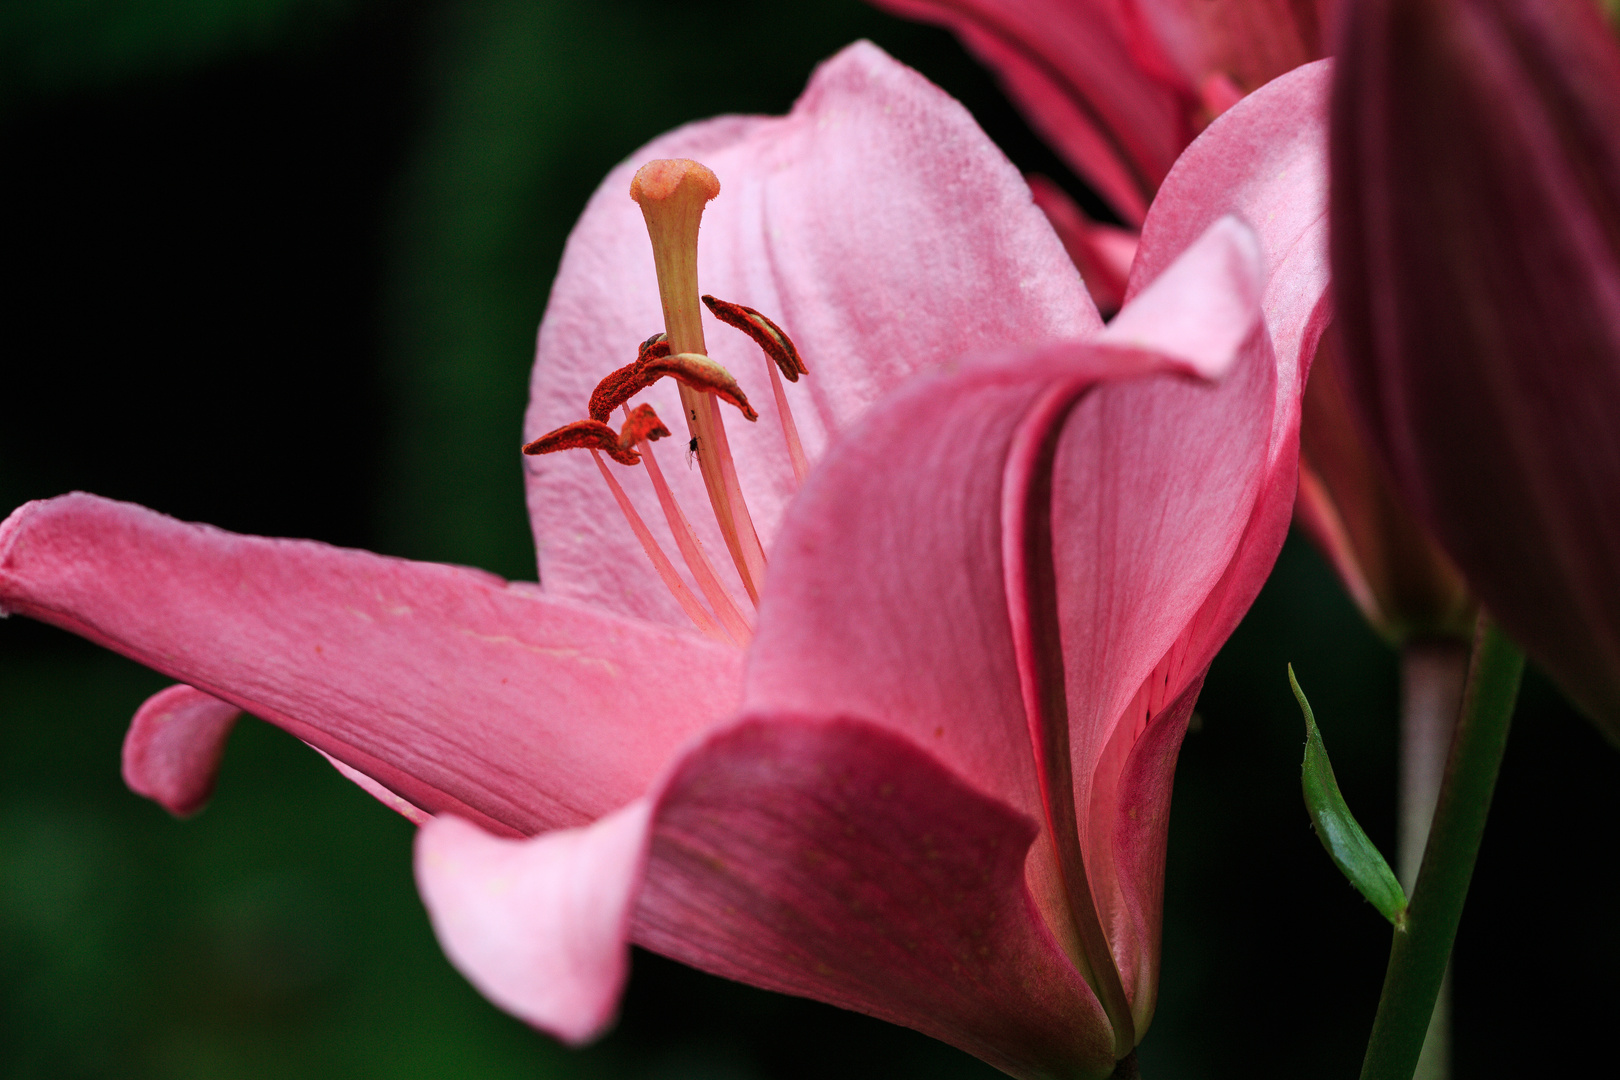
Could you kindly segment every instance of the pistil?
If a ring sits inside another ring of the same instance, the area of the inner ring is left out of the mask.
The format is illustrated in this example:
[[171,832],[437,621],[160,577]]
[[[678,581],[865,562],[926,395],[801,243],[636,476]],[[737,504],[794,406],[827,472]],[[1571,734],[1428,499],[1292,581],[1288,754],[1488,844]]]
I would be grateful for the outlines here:
[[[697,238],[705,203],[719,194],[720,183],[711,170],[693,160],[656,160],[640,168],[632,181],[630,195],[642,208],[651,241],[664,316],[667,345],[672,354],[708,355],[702,327],[697,272]],[[765,568],[764,553],[742,495],[715,395],[691,387],[683,379],[679,391],[690,435],[696,439],[698,460],[715,516],[746,591],[757,606]]]
[[[525,454],[543,454],[572,449],[589,449],[615,500],[659,576],[701,632],[745,646],[753,634],[752,622],[721,581],[658,465],[650,442],[670,435],[649,403],[630,408],[629,400],[666,376],[676,381],[688,423],[691,452],[699,457],[710,502],[744,588],[757,606],[765,568],[764,554],[741,493],[718,406],[723,400],[753,422],[759,417],[734,377],[705,353],[696,274],[696,239],[704,204],[720,190],[714,174],[698,163],[683,160],[651,162],[637,173],[630,192],[643,209],[654,251],[666,329],[642,342],[632,362],[607,374],[596,386],[587,404],[588,419],[567,424],[524,445]],[[716,317],[748,334],[764,351],[795,478],[802,483],[808,468],[782,385],[809,372],[792,341],[774,322],[750,307],[702,296]],[[604,452],[621,465],[644,465],[682,559],[714,613],[686,586],[601,457]],[[623,420],[617,432],[611,425],[614,411],[622,408]]]

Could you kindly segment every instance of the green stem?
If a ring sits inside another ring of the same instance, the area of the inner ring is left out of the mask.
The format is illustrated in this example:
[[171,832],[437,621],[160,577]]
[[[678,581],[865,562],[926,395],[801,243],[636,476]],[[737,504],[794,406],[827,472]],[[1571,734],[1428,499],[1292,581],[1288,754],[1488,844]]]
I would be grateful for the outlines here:
[[[1407,642],[1401,652],[1401,698],[1398,878],[1409,895],[1415,886],[1444,775],[1446,761],[1466,687],[1470,652],[1467,641],[1443,638]],[[1443,982],[1413,1080],[1449,1080],[1449,976]]]
[[1361,1080],[1412,1080],[1447,965],[1482,838],[1524,666],[1523,653],[1482,614],[1477,630],[1462,709],[1453,738],[1440,795],[1418,877],[1403,923],[1395,931],[1386,977],[1361,1073]]

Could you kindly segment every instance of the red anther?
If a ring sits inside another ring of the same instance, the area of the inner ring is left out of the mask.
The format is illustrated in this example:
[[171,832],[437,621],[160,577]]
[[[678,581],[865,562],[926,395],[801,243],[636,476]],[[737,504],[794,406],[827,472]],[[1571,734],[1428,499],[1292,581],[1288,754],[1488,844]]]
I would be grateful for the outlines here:
[[620,430],[619,445],[625,449],[632,449],[639,440],[653,441],[670,436],[671,432],[662,422],[650,404],[643,404],[630,411]]
[[568,424],[534,440],[523,447],[523,454],[536,455],[581,448],[602,450],[620,464],[633,465],[641,463],[640,453],[620,446],[619,434],[606,424],[595,420],[582,420]]
[[711,295],[703,295],[701,299],[716,318],[746,333],[755,340],[790,382],[796,382],[800,374],[808,374],[808,370],[790,338],[771,320],[753,308],[717,299]]
[[758,415],[735,380],[725,368],[705,355],[696,353],[683,353],[649,360],[642,369],[652,377],[668,375],[695,389],[712,393],[738,408],[748,421],[757,421]]
[[659,332],[640,344],[636,361],[613,372],[602,380],[594,390],[588,405],[588,412],[592,419],[605,424],[611,416],[613,411],[656,380],[657,376],[646,376],[645,365],[649,360],[668,356],[670,352],[664,333]]

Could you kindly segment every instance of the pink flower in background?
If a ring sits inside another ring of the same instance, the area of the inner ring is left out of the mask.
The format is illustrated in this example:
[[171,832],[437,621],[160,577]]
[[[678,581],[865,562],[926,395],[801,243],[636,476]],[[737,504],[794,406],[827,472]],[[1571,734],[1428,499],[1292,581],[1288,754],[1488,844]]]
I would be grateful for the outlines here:
[[1101,307],[1115,310],[1123,297],[1135,235],[1156,192],[1181,152],[1210,121],[1242,97],[1283,73],[1324,56],[1338,0],[871,0],[876,6],[903,16],[942,25],[956,33],[971,52],[995,72],[1035,129],[1079,176],[1110,205],[1127,229],[1091,222],[1056,185],[1036,177],[1031,184]]
[[1620,43],[1589,0],[1370,0],[1354,9],[1334,104],[1334,260],[1346,350],[1347,389],[1403,497],[1433,531],[1491,613],[1609,733],[1620,739]]
[[[951,28],[971,51],[999,74],[1004,87],[1054,149],[1118,214],[1126,228],[1091,221],[1059,186],[1038,175],[1028,180],[1103,312],[1117,309],[1124,296],[1142,215],[1175,155],[1215,116],[1270,79],[1326,54],[1337,17],[1336,0],[875,0],[881,8]],[[1389,484],[1353,417],[1333,336],[1315,360],[1303,408],[1300,487],[1295,519],[1329,562],[1369,622],[1393,643],[1471,636],[1475,602],[1457,569]]]
[[[571,1042],[592,1038],[612,1020],[634,942],[717,974],[863,1011],[938,1036],[1016,1075],[1107,1076],[1145,1031],[1155,1006],[1165,832],[1176,753],[1207,665],[1252,600],[1280,548],[1292,503],[1303,366],[1326,319],[1323,65],[1293,73],[1237,106],[1183,155],[1147,218],[1125,308],[1106,330],[1022,180],[956,102],[864,43],[826,62],[787,118],[724,117],[671,132],[607,177],[571,237],[541,330],[527,434],[532,438],[581,418],[594,385],[661,325],[684,354],[667,290],[661,298],[641,212],[625,195],[634,165],[651,158],[699,158],[724,185],[706,211],[694,269],[707,290],[770,314],[796,341],[809,373],[778,395],[752,341],[716,326],[709,351],[758,408],[759,423],[702,428],[701,454],[727,443],[732,472],[639,442],[646,477],[575,450],[528,460],[542,587],[301,541],[241,537],[82,494],[25,506],[0,526],[0,605],[81,633],[185,682],[142,706],[125,749],[130,785],[183,813],[202,804],[237,708],[280,724],[418,823],[417,878],[446,952],[494,1002]],[[715,404],[664,379],[637,397],[671,421]],[[732,553],[738,580],[704,566],[703,551]],[[726,527],[696,509],[725,504]],[[801,487],[793,445],[811,465]]]

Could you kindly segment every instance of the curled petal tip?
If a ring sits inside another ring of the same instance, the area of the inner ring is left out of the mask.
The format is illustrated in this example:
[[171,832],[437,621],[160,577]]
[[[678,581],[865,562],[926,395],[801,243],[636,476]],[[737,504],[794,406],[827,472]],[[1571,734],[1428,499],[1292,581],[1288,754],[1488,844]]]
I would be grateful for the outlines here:
[[439,815],[418,832],[414,857],[418,885],[436,934],[453,964],[492,1001],[513,1014],[575,1046],[590,1041],[611,1026],[628,973],[628,935],[631,906],[641,884],[650,806],[640,799],[586,827],[553,831],[524,841],[498,838],[459,818]]
[[157,802],[178,818],[190,817],[200,811],[210,798],[228,737],[241,714],[238,708],[185,684],[174,685],[146,700],[133,717],[122,748],[122,773],[129,790]]
[[1232,214],[1219,218],[1156,279],[1134,296],[1097,339],[1099,344],[1160,354],[1186,364],[1204,378],[1217,379],[1226,373],[1262,319],[1261,297],[1264,280],[1263,258],[1255,232]]

